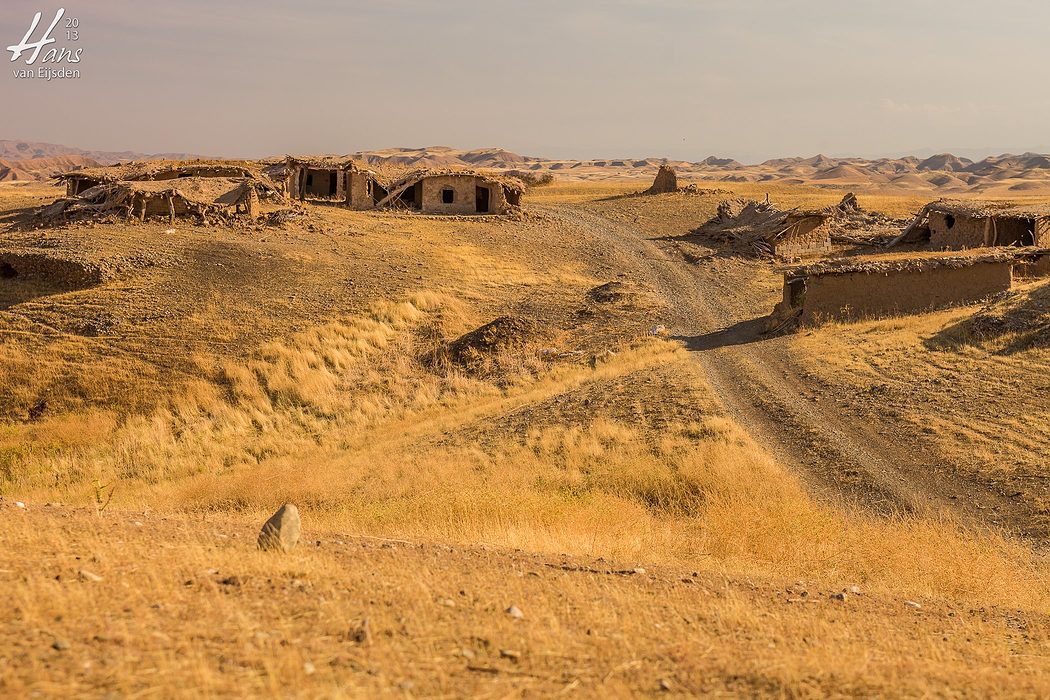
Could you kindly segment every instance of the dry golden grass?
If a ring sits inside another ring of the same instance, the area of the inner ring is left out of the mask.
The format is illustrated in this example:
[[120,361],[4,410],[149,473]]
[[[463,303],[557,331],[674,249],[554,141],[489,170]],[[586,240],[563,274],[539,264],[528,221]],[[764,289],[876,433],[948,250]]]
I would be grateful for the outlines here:
[[[353,311],[315,319],[241,352],[222,352],[246,336],[243,324],[224,318],[233,305],[218,295],[195,311],[189,325],[226,345],[188,344],[178,381],[151,378],[145,350],[108,358],[89,339],[62,338],[73,347],[34,365],[26,339],[4,338],[4,379],[25,375],[24,403],[45,387],[83,397],[32,422],[10,421],[0,432],[0,496],[28,501],[30,509],[0,509],[8,539],[0,557],[1,596],[17,624],[0,629],[0,691],[4,694],[200,694],[359,695],[406,688],[424,695],[579,690],[591,696],[657,691],[662,678],[677,692],[805,695],[995,693],[1009,677],[1022,695],[1045,692],[1045,612],[1050,609],[1050,573],[1042,556],[995,533],[963,529],[939,512],[885,520],[819,502],[726,416],[696,365],[679,344],[621,331],[592,362],[571,353],[584,341],[557,336],[493,357],[482,373],[426,362],[436,345],[471,329],[522,299],[540,296],[548,309],[575,308],[587,287],[604,280],[582,260],[543,259],[516,225],[538,236],[547,222],[480,224],[325,210],[325,225],[368,226],[373,258],[411,261],[413,272],[387,284],[418,289],[361,301]],[[308,544],[288,558],[254,552],[253,528],[283,501],[297,502],[305,517]],[[599,567],[656,567],[656,577],[624,577],[550,569],[565,556]],[[864,596],[810,604],[783,589],[801,578],[814,594],[860,585]],[[839,328],[822,334],[828,369],[852,377],[858,367],[832,364],[852,349]],[[584,201],[613,190],[553,186],[542,190],[548,202]],[[718,197],[691,198],[668,226],[684,227]],[[79,509],[38,507],[49,500],[85,507],[114,496],[101,518]],[[342,533],[411,541],[374,550]],[[781,196],[811,203],[839,194],[785,189]],[[374,627],[372,644],[355,643],[353,632],[366,616]],[[661,211],[639,207],[621,214],[656,223]],[[501,611],[512,603],[528,611],[518,624]],[[919,342],[879,330],[880,343]],[[499,648],[520,650],[522,659],[499,658]],[[924,613],[902,605],[905,598],[922,600]]]
[[[680,180],[680,186],[695,184],[701,189],[724,190],[725,194],[709,195],[715,200],[738,197],[762,200],[767,196],[781,208],[821,208],[839,203],[850,187],[831,188],[770,183],[741,183],[700,180],[696,181]],[[578,181],[560,180],[551,185],[529,191],[529,202],[545,204],[576,204],[621,196],[644,191],[652,184],[651,180],[633,180],[595,181]],[[863,208],[899,217],[914,215],[924,205],[937,197],[931,194],[886,194],[877,192],[861,192],[860,198]],[[696,196],[682,195],[687,198]]]
[[818,505],[735,425],[713,413],[700,422],[667,425],[658,437],[625,423],[590,415],[577,425],[538,428],[481,442],[443,444],[439,437],[582,390],[595,383],[669,366],[677,380],[704,386],[683,349],[656,339],[629,348],[595,367],[524,365],[504,388],[460,374],[434,375],[418,364],[411,328],[457,316],[456,304],[426,293],[411,302],[378,305],[369,316],[306,331],[287,343],[271,343],[243,366],[228,361],[218,368],[215,384],[202,382],[155,414],[118,421],[103,412],[49,419],[8,437],[6,490],[38,501],[56,497],[75,502],[91,501],[95,481],[118,485],[114,504],[174,511],[247,512],[259,518],[277,502],[297,502],[315,523],[369,534],[465,543],[482,542],[537,551],[711,566],[738,574],[859,581],[878,590],[1038,608],[1050,607],[1045,568],[1024,549],[989,534],[963,533],[946,520],[880,521]]
[[[600,573],[619,566],[583,558],[539,556],[496,549],[379,540],[307,528],[305,545],[289,556],[274,556],[254,550],[255,526],[230,516],[176,517],[116,511],[101,515],[58,508],[19,510],[1,507],[6,545],[0,552],[0,598],[6,615],[0,634],[0,693],[11,696],[155,695],[164,697],[255,696],[361,697],[388,693],[425,696],[502,696],[570,694],[597,697],[658,693],[665,688],[673,694],[815,697],[1041,696],[1048,692],[1045,651],[1050,637],[1045,616],[922,598],[918,610],[897,597],[862,590],[841,601],[832,598],[843,586],[827,587],[809,580],[781,585],[693,571],[679,566],[653,566],[632,575]],[[524,613],[518,620],[503,612],[513,604]]]
[[1046,400],[1042,377],[1050,367],[1050,349],[1039,344],[1013,348],[1026,338],[1008,333],[989,339],[971,336],[967,328],[980,305],[932,313],[856,323],[834,323],[802,333],[796,340],[801,356],[810,358],[813,372],[829,385],[847,389],[854,403],[876,394],[879,412],[890,412],[912,425],[915,431],[930,439],[947,460],[984,480],[999,484],[1003,492],[1032,501],[1044,524],[1050,523],[1050,501],[1038,485],[1045,475],[1046,459],[1050,446],[1050,401]]

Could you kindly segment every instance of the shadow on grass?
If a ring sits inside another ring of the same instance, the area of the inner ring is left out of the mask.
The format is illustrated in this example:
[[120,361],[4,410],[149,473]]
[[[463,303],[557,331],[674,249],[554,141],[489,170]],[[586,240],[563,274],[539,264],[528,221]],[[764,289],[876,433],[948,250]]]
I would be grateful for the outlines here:
[[958,352],[967,347],[993,344],[992,354],[1008,356],[1027,350],[1038,348],[1050,348],[1050,281],[1027,293],[1014,293],[988,305],[973,315],[948,326],[924,342],[926,348],[933,351]]

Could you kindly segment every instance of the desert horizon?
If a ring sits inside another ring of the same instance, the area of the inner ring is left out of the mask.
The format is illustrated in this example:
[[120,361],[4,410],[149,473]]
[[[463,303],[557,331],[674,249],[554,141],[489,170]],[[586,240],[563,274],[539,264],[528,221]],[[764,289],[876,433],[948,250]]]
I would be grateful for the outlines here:
[[[685,177],[711,182],[774,183],[836,188],[842,187],[904,193],[924,191],[949,196],[981,195],[999,197],[1050,194],[1050,156],[1032,152],[1017,154],[1004,153],[975,161],[943,152],[921,159],[916,156],[870,159],[817,156],[776,158],[750,165],[712,155],[695,163],[664,158],[563,160],[517,154],[502,148],[457,149],[440,145],[422,148],[400,147],[340,154],[366,163],[397,168],[451,167],[525,171],[571,181],[651,178],[662,163],[672,165]],[[212,159],[207,156],[183,153],[141,153],[130,151],[92,151],[53,144],[0,139],[0,182],[45,179],[75,168],[108,165],[127,161],[156,160]],[[276,154],[260,160],[280,160],[289,154]]]

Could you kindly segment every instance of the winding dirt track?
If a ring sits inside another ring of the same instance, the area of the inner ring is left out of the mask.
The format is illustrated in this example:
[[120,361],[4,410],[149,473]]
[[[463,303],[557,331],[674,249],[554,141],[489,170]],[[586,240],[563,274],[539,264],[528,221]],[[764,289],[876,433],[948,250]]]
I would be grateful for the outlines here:
[[872,425],[869,418],[848,415],[837,406],[833,397],[818,395],[805,381],[806,371],[791,351],[789,337],[763,337],[761,315],[748,306],[743,291],[747,281],[725,277],[701,266],[687,264],[670,243],[653,238],[643,231],[586,211],[551,206],[542,208],[546,213],[571,225],[589,228],[638,261],[637,274],[668,302],[664,324],[693,352],[728,413],[781,462],[796,471],[810,489],[820,496],[885,515],[904,512],[947,513],[968,524],[1006,529],[1020,535],[1026,535],[1027,514],[1009,497],[964,477],[890,419]]

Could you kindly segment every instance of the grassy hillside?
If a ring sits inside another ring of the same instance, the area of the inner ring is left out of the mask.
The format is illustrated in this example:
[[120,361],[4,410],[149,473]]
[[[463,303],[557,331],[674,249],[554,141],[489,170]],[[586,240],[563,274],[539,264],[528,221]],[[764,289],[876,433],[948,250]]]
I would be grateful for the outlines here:
[[[976,695],[1045,693],[1050,579],[1042,551],[987,523],[976,523],[937,506],[885,515],[815,492],[736,419],[680,333],[678,302],[645,260],[610,236],[610,226],[631,226],[642,239],[681,234],[714,212],[720,194],[602,200],[618,192],[576,185],[542,190],[523,218],[445,219],[314,207],[304,222],[244,229],[118,224],[4,231],[5,245],[77,252],[114,270],[102,286],[69,291],[9,285],[0,304],[0,372],[5,420],[0,431],[0,514],[10,546],[0,552],[0,582],[14,623],[0,632],[0,690],[12,694],[191,693],[350,695],[384,690],[422,695],[575,691],[595,695],[667,691],[682,693]],[[908,321],[834,327],[792,341],[831,387],[865,387],[874,357],[894,347],[894,370],[915,377],[941,352],[925,339],[973,309]],[[699,277],[687,294],[705,295],[728,284],[753,307],[772,308],[774,274],[763,263],[718,258],[706,268],[675,262]],[[253,542],[258,525],[286,500],[297,504],[304,516],[304,545],[288,556],[258,553]],[[1016,376],[1035,355],[1006,359],[983,346],[966,376]],[[498,339],[460,355],[451,344],[498,317],[516,319]],[[10,221],[54,194],[46,189],[0,188]],[[837,201],[842,193],[797,188],[776,193],[793,206]],[[1044,445],[1031,435],[1008,444],[1034,471]],[[934,436],[949,446],[947,397]],[[1017,400],[1038,405],[1037,387],[1017,385]],[[886,211],[906,212],[913,202],[886,198]],[[503,612],[513,604],[526,613],[520,621]]]

